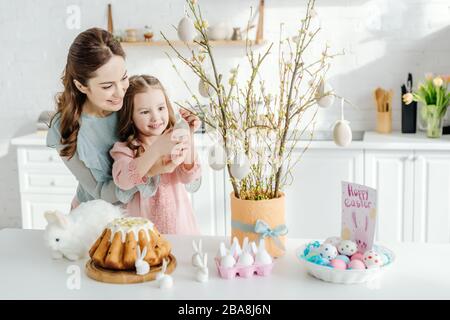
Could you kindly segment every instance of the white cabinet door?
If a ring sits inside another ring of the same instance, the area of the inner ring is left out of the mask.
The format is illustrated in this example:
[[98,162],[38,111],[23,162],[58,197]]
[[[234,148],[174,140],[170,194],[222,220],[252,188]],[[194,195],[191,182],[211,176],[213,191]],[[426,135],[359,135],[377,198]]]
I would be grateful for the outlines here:
[[417,151],[415,155],[415,164],[414,221],[414,240],[422,242],[450,242],[450,152]]
[[208,164],[207,153],[207,148],[200,148],[197,150],[202,169],[202,182],[199,190],[191,194],[191,199],[194,212],[202,235],[225,235],[224,203],[224,196],[223,171],[215,171],[210,168]]
[[365,153],[365,183],[366,185],[377,189],[377,219],[376,240],[381,241],[411,241],[413,237],[413,214],[414,210],[413,203],[414,174],[413,151],[381,151],[367,150]]
[[[364,176],[364,155],[363,150],[340,150],[308,149],[292,172],[293,180],[291,184],[285,188],[286,200],[286,224],[289,230],[288,237],[297,238],[312,238],[316,239],[328,237],[332,235],[340,235],[341,223],[341,181],[348,181],[362,184]],[[227,230],[230,234],[230,222],[231,216],[229,195],[232,190],[231,184],[226,181],[226,202]],[[300,150],[293,153],[293,160],[300,155]]]
[[74,195],[61,195],[39,194],[22,194],[21,203],[22,201],[22,227],[25,229],[45,229],[47,223],[44,217],[44,212],[51,210],[56,210],[65,214],[69,213],[72,200]]
[[[340,234],[341,226],[341,182],[346,181],[363,184],[364,175],[364,155],[363,150],[344,150],[308,149],[292,172],[293,178],[292,184],[285,189],[286,199],[286,221],[289,231],[289,237],[300,238],[311,238],[318,239]],[[293,157],[300,155],[299,150]]]

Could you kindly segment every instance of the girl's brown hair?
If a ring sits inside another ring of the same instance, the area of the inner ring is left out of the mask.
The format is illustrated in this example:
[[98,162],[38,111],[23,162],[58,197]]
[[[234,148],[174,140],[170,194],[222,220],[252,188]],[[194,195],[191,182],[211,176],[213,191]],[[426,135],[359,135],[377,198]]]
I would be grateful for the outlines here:
[[[78,132],[80,127],[80,119],[82,111],[82,107],[86,99],[86,95],[78,90],[74,83],[74,79],[86,86],[89,79],[93,77],[96,70],[108,62],[112,56],[117,55],[125,58],[125,53],[119,42],[115,39],[111,33],[99,28],[91,28],[79,34],[75,39],[69,49],[66,66],[61,79],[64,87],[64,91],[57,94],[56,99],[57,107],[57,111],[55,115],[60,115],[60,124],[61,144],[65,147],[60,151],[60,155],[70,159],[74,154],[76,150]],[[53,116],[50,126],[54,120]]]
[[135,156],[138,158],[144,149],[138,140],[138,132],[133,123],[132,119],[134,107],[134,99],[137,94],[146,92],[149,88],[154,89],[158,89],[162,91],[164,95],[169,114],[169,122],[164,131],[165,131],[173,127],[176,121],[174,111],[167,94],[166,91],[160,81],[155,77],[147,75],[136,75],[129,78],[129,86],[124,98],[123,106],[119,112],[118,129],[118,135],[121,142],[126,142],[128,147],[135,152]]

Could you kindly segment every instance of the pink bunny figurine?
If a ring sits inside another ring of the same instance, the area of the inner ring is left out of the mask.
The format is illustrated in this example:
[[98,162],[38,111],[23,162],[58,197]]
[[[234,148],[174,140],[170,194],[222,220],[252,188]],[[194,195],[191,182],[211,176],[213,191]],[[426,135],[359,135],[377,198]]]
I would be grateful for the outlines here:
[[358,247],[358,252],[364,253],[367,249],[368,243],[368,233],[367,235],[368,227],[368,218],[366,215],[365,220],[365,226],[363,227],[362,225],[358,225],[355,212],[352,212],[352,218],[354,225],[354,231],[353,229],[354,237],[355,241]]

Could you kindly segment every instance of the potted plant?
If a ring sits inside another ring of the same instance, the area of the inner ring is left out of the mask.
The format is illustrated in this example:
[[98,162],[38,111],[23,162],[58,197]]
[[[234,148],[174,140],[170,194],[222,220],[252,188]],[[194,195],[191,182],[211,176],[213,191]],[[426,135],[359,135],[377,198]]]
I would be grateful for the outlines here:
[[[184,55],[162,34],[164,38],[177,56],[199,79],[198,90],[201,96],[208,100],[206,106],[202,106],[201,99],[184,80],[185,84],[193,99],[177,104],[183,108],[187,105],[207,126],[207,132],[215,134],[216,143],[210,148],[209,161],[212,168],[218,170],[226,167],[233,190],[231,194],[232,226],[232,236],[238,237],[240,241],[247,236],[251,242],[261,237],[266,238],[266,248],[275,257],[283,255],[287,228],[285,224],[285,201],[284,188],[292,182],[292,170],[308,147],[309,143],[301,149],[300,156],[292,156],[300,135],[312,135],[315,116],[318,110],[317,101],[331,102],[329,97],[333,95],[324,81],[326,73],[330,67],[329,61],[337,54],[330,54],[328,44],[318,56],[310,55],[309,49],[321,28],[312,23],[316,15],[314,8],[315,0],[309,0],[306,7],[306,12],[295,35],[290,37],[283,37],[283,29],[281,25],[278,56],[279,77],[276,84],[277,90],[271,93],[267,88],[266,83],[275,79],[260,79],[260,69],[273,49],[273,43],[259,53],[253,48],[247,34],[246,54],[249,72],[242,76],[239,66],[230,70],[227,76],[218,69],[212,47],[208,38],[207,23],[203,18],[200,6],[193,0],[186,0],[188,10],[198,35],[193,44],[187,43],[189,55]],[[173,62],[174,70],[181,75]],[[310,116],[307,120],[306,111]]]
[[414,101],[421,102],[423,105],[420,112],[420,115],[427,125],[427,136],[431,138],[439,138],[442,134],[442,129],[443,119],[446,113],[450,100],[450,93],[448,93],[448,85],[450,81],[450,76],[439,76],[433,77],[432,73],[425,76],[425,82],[419,85],[419,87],[417,91],[410,93],[403,94],[403,100],[407,105]]

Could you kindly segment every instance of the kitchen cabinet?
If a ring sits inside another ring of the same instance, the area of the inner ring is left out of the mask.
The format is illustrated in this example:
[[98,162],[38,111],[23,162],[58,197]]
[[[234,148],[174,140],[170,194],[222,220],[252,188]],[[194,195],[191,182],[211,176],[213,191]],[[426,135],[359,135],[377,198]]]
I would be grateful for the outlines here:
[[44,212],[50,210],[57,210],[67,214],[70,210],[71,202],[76,191],[77,181],[75,178],[65,166],[55,150],[41,146],[31,145],[26,146],[19,146],[17,150],[19,181],[21,198],[22,218],[22,227],[25,229],[44,229],[47,223],[44,218]]
[[[291,185],[286,187],[286,220],[290,237],[319,238],[340,234],[341,181],[348,181],[367,185],[377,189],[378,207],[378,226],[376,230],[377,241],[450,242],[450,136],[430,140],[422,133],[411,135],[365,133],[363,141],[355,141],[347,148],[336,147],[332,141],[313,141],[292,173],[294,179]],[[78,183],[64,165],[55,151],[45,146],[45,137],[34,134],[12,140],[17,147],[23,228],[42,229],[45,225],[42,212],[56,209],[67,213]],[[232,190],[226,170],[214,171],[208,165],[207,152],[212,143],[207,136],[199,134],[196,143],[202,167],[202,183],[198,191],[190,195],[194,211],[203,235],[231,235],[230,194]],[[300,154],[305,142],[299,142],[294,157]]]
[[378,225],[376,233],[376,238],[381,241],[407,241],[430,242],[450,242],[450,151],[392,150],[367,150],[365,154],[365,184],[377,189],[378,209]]

